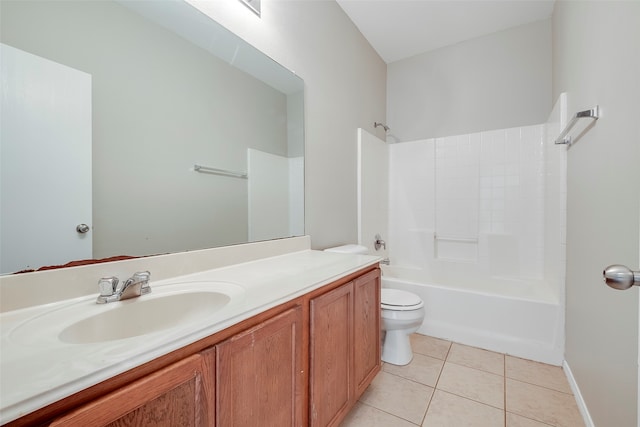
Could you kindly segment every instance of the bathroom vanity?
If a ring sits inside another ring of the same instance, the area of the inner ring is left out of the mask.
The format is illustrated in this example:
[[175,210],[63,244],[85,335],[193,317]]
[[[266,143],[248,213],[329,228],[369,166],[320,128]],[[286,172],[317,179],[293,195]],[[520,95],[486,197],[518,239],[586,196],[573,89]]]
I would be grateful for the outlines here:
[[[50,344],[48,349],[38,350],[36,343],[19,342],[14,349],[3,349],[3,416],[6,425],[100,426],[152,425],[181,426],[327,426],[338,425],[380,369],[380,274],[377,257],[306,250],[150,283],[158,299],[171,300],[173,294],[164,290],[184,285],[183,295],[190,287],[221,283],[238,284],[244,291],[234,295],[219,317],[200,319],[183,328],[171,328],[107,342],[91,342],[80,334],[73,343]],[[13,345],[13,335],[26,321],[45,314],[34,314],[37,308],[25,308],[14,313],[27,312],[27,316],[8,317],[14,312],[3,313],[2,345]],[[42,369],[44,375],[34,374],[20,382],[19,372]],[[13,396],[6,386],[27,388],[27,395]],[[18,417],[7,419],[7,411],[21,411]],[[85,297],[75,304],[96,304]],[[45,312],[61,302],[40,306]],[[133,306],[142,302],[146,295],[128,303]]]

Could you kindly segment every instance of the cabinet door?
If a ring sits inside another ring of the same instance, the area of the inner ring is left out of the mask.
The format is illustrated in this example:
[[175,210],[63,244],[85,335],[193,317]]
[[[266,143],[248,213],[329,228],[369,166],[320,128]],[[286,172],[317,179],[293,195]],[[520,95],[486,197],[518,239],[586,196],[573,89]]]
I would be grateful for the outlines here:
[[212,426],[214,418],[213,391],[214,361],[213,352],[205,352],[187,358],[178,362],[79,408],[55,420],[50,426],[105,426],[116,427],[135,426],[139,427]]
[[233,337],[217,346],[217,401],[216,405],[217,425],[238,427],[251,426],[304,426],[302,416],[304,373],[302,361],[302,307],[296,307]]
[[310,301],[310,410],[311,426],[323,427],[338,424],[350,408],[353,394],[353,303],[353,282],[348,283]]
[[358,278],[354,282],[354,363],[356,394],[357,398],[363,393],[380,369],[381,365],[380,312],[381,308],[380,301],[380,275],[378,269]]

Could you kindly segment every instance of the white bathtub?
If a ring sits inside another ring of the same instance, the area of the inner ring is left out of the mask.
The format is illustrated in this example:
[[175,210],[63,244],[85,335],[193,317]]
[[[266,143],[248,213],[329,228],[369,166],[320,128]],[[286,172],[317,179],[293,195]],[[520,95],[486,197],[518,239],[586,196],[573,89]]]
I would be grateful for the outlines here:
[[483,282],[454,280],[449,284],[437,284],[422,271],[392,266],[383,266],[382,287],[406,290],[419,295],[425,303],[425,319],[418,332],[423,334],[550,364],[561,365],[563,361],[564,345],[564,317],[560,299],[549,285],[540,281],[531,282],[493,278]]

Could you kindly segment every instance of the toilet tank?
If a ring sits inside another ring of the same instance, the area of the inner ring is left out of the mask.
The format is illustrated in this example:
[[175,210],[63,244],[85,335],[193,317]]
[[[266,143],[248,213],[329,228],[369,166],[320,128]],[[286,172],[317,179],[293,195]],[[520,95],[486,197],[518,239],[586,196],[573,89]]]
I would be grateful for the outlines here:
[[368,250],[365,246],[353,244],[349,244],[325,249],[325,251],[330,252],[344,253],[361,254],[365,255],[368,254]]

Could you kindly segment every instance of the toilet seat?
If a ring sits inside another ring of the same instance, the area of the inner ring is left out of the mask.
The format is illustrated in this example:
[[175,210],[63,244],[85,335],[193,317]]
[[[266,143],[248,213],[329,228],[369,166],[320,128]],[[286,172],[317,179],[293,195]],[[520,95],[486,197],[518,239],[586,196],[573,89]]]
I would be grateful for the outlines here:
[[396,289],[382,288],[381,291],[381,308],[389,310],[402,311],[418,310],[424,306],[424,303],[418,295],[405,291]]

